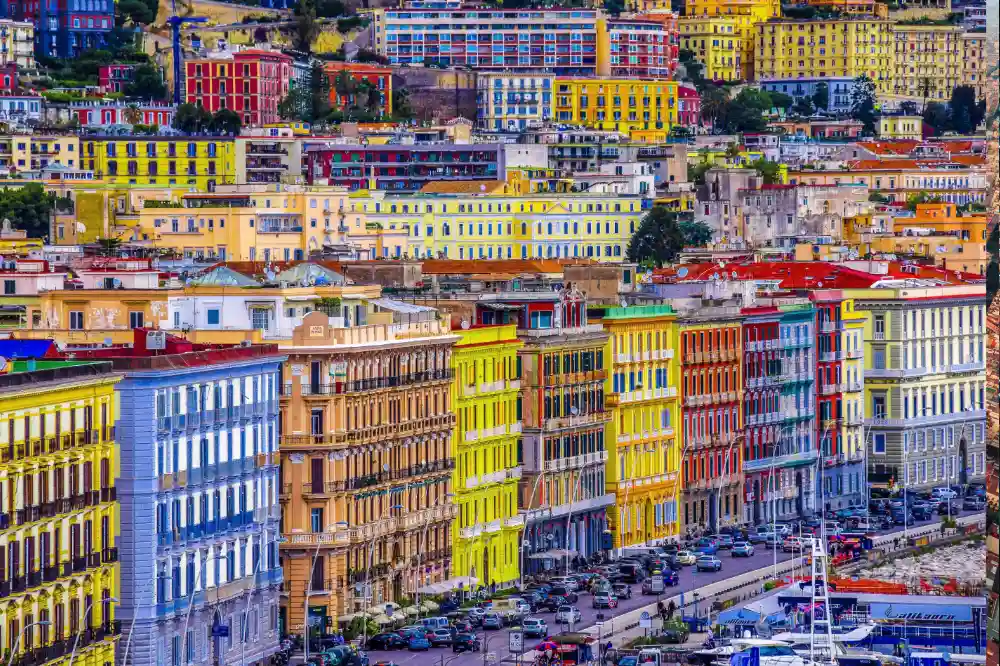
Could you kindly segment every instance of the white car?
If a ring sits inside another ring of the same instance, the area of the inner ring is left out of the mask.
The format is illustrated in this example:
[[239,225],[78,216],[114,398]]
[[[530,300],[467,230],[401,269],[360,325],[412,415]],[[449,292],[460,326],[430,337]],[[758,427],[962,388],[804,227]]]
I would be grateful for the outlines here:
[[556,624],[574,624],[582,621],[582,614],[578,608],[571,606],[562,606],[558,608],[555,617]]
[[690,551],[683,550],[678,552],[676,556],[677,562],[682,565],[693,565],[696,563],[698,555]]
[[571,577],[557,577],[550,580],[550,585],[554,587],[563,587],[570,591],[578,591],[579,587],[576,579]]
[[958,497],[958,493],[953,489],[946,487],[940,487],[932,489],[932,497],[942,500],[950,500]]

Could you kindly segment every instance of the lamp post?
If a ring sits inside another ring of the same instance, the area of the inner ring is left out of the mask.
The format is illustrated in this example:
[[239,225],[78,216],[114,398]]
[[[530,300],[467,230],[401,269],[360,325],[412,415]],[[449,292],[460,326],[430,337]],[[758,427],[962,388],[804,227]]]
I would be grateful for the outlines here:
[[26,631],[30,628],[36,626],[47,626],[51,624],[50,621],[42,620],[27,625],[19,632],[16,638],[9,657],[8,659],[7,666],[11,666],[13,660],[18,651],[22,635]]
[[[241,653],[240,666],[245,663],[245,647],[248,634],[247,625],[247,620],[254,591],[254,585],[248,588],[247,603],[243,615],[241,626]],[[267,557],[267,551],[264,546],[271,543],[279,543],[283,541],[283,537],[277,536],[268,542],[266,539],[268,519],[261,527],[261,551],[256,563],[251,577],[255,579],[261,564]]]
[[[139,605],[133,611],[133,617],[130,626],[128,636],[122,658],[122,666],[126,666],[132,638],[138,614]],[[150,588],[154,588],[157,581],[167,578],[166,574],[158,573],[156,577],[151,581]]]
[[[718,521],[721,521],[722,511],[722,488],[727,482],[732,473],[733,468],[731,455],[733,448],[737,442],[745,438],[745,432],[740,432],[735,435],[729,445],[725,459],[726,463],[724,475],[720,473],[720,485],[719,492],[716,497],[716,516]],[[716,525],[716,533],[720,526]]]
[[316,547],[313,554],[307,580],[307,586],[303,604],[304,608],[303,636],[304,640],[304,662],[308,664],[309,654],[309,600],[312,594],[312,581],[319,552],[324,542],[322,535],[328,533],[336,531],[337,527],[342,525],[347,527],[348,523],[345,521],[339,521],[329,526],[316,538]]
[[[373,592],[373,587],[371,581],[372,560],[374,555],[374,549],[379,540],[378,538],[373,538],[369,547],[367,558],[366,584],[367,588],[367,592],[363,597],[363,609],[362,613],[363,619],[363,645],[367,646],[367,628],[368,624],[367,620],[368,602]],[[404,509],[402,505],[397,504],[389,507],[389,511]]]
[[777,569],[777,554],[778,548],[776,526],[777,504],[777,493],[774,472],[775,459],[780,455],[781,444],[784,439],[784,433],[787,431],[795,432],[797,426],[784,426],[779,429],[777,440],[775,443],[773,454],[770,461],[769,482],[772,494],[771,509],[771,520],[772,528],[771,533],[773,556],[773,576],[776,581],[778,576]]
[[[77,633],[74,641],[74,645],[69,659],[68,666],[72,666],[75,658],[75,653],[77,649],[80,637],[84,629],[81,622],[81,627]],[[83,618],[85,621],[94,603],[94,600],[91,601],[84,610],[83,614]],[[110,597],[101,600],[103,602],[118,602],[118,599],[114,597]],[[38,625],[42,623],[34,623]]]
[[569,575],[570,560],[569,555],[570,550],[569,546],[570,536],[570,523],[573,513],[573,504],[576,500],[581,486],[584,473],[582,469],[578,472],[576,484],[574,484],[573,493],[570,498],[569,509],[567,513],[566,534],[566,538],[564,558],[565,562],[565,576]]
[[619,531],[622,544],[619,550],[619,556],[623,556],[625,546],[624,539],[625,535],[623,530],[625,511],[629,516],[629,530],[631,533],[631,512],[629,508],[628,501],[629,495],[632,488],[635,484],[635,475],[636,467],[640,458],[639,453],[655,453],[656,450],[654,445],[643,446],[640,452],[634,455],[627,486],[623,502],[624,506],[623,510],[619,511]]
[[[426,546],[426,538],[427,530],[430,525],[430,520],[426,520],[422,529],[421,536],[418,544],[417,553],[417,574],[418,578],[415,582],[414,589],[414,603],[417,609],[417,618],[420,618],[419,590],[420,584],[419,578],[422,562],[422,556],[423,550]],[[454,501],[455,493],[446,493],[446,505]],[[424,544],[421,547],[420,543]]]
[[684,461],[687,455],[689,448],[689,442],[685,440],[678,463],[677,477],[674,484],[674,494],[673,498],[674,508],[676,513],[675,520],[678,526],[677,535],[678,542],[680,542],[679,498],[681,485],[683,479],[684,469]]
[[197,571],[193,582],[189,591],[190,595],[190,599],[185,617],[184,629],[182,638],[181,649],[182,655],[185,655],[186,642],[190,617],[193,607],[194,600],[199,579],[205,570],[206,566],[209,561],[215,561],[226,558],[220,553],[216,553],[210,557],[203,560]]
[[535,480],[528,498],[528,505],[525,509],[525,518],[522,536],[522,543],[523,547],[521,552],[521,556],[519,564],[519,574],[521,582],[520,588],[524,590],[524,554],[529,546],[529,541],[526,536],[528,529],[528,518],[532,509],[531,507],[540,481],[545,476],[545,472],[543,471],[538,474]]

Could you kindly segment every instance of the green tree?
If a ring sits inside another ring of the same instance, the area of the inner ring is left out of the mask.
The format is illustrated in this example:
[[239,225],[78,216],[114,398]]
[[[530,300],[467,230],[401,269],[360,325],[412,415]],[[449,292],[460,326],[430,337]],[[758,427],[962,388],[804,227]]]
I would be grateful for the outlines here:
[[679,225],[683,239],[683,247],[703,247],[708,245],[712,239],[712,231],[704,222],[695,222],[691,220],[684,220],[679,223]]
[[953,131],[963,135],[973,133],[983,120],[986,114],[985,100],[981,101],[977,98],[975,89],[971,86],[963,85],[953,88],[949,106]]
[[126,88],[125,96],[148,100],[164,100],[167,96],[167,89],[160,70],[157,66],[150,64],[142,64],[137,67],[134,73],[133,80]]
[[911,212],[915,212],[918,205],[925,203],[939,203],[943,201],[941,197],[931,195],[925,191],[920,191],[920,192],[907,196],[906,206]]
[[322,64],[318,62],[314,62],[311,69],[309,94],[310,98],[310,106],[311,122],[315,123],[325,120],[329,114],[331,107],[331,91],[330,78]]
[[782,109],[786,111],[792,107],[795,103],[795,99],[791,96],[780,92],[767,92],[768,96],[770,97],[772,106],[770,108]]
[[335,18],[345,16],[349,13],[344,3],[340,0],[320,0],[316,4],[316,13],[318,17],[325,18]]
[[623,0],[604,0],[604,9],[609,13],[615,16],[617,16],[625,10],[625,4]]
[[628,260],[649,267],[659,267],[674,260],[684,245],[684,235],[678,222],[678,215],[662,206],[654,206],[644,217],[640,226],[630,241],[627,253]]
[[715,126],[724,122],[725,116],[729,101],[729,95],[725,88],[714,86],[708,86],[701,93],[702,98],[701,113],[703,119],[711,122]]
[[989,263],[986,273],[986,295],[987,301],[991,302],[1000,287],[1000,266],[995,259]]
[[177,107],[172,124],[173,128],[184,133],[190,134],[207,131],[212,119],[212,115],[201,106],[189,103],[183,103]]
[[924,106],[923,117],[923,121],[926,129],[930,130],[935,135],[940,135],[951,129],[951,119],[947,105],[936,102],[930,102]]
[[241,116],[234,111],[229,109],[220,109],[212,118],[209,125],[209,130],[215,133],[235,136],[239,135],[242,125]]
[[871,136],[875,134],[876,112],[876,88],[873,80],[865,74],[855,79],[851,94],[851,117],[863,123],[863,132],[867,135]]
[[722,126],[727,133],[754,133],[764,131],[767,127],[767,121],[764,114],[771,110],[774,105],[770,94],[763,90],[752,88],[743,88],[736,97],[725,104],[723,111]]
[[290,89],[288,94],[279,102],[278,109],[279,116],[283,119],[290,120],[297,120],[305,122],[313,122],[311,95],[308,89],[298,86]]
[[816,111],[811,98],[807,96],[804,96],[797,99],[791,110],[795,114],[802,117],[808,117],[813,115]]
[[711,169],[713,165],[706,161],[702,161],[696,164],[688,164],[688,182],[695,184],[697,186],[701,186],[705,184],[705,175],[709,169]]
[[23,187],[15,189],[5,188],[0,191],[0,220],[9,219],[20,229],[27,232],[28,237],[33,238],[47,237],[50,232],[50,217],[55,204],[56,197],[52,194],[45,191],[42,185],[38,183],[29,183]]
[[781,184],[781,165],[776,162],[760,159],[750,165],[763,179],[764,185]]
[[393,116],[398,119],[410,119],[415,115],[409,100],[410,98],[409,90],[403,87],[393,88],[393,102],[392,106],[393,110]]
[[816,109],[828,110],[830,97],[828,84],[825,82],[819,82],[816,87],[811,98],[811,100]]
[[315,0],[299,0],[294,11],[292,38],[293,48],[306,53],[311,53],[312,44],[320,33],[321,29],[317,16]]
[[155,18],[155,13],[149,5],[142,0],[120,0],[115,4],[116,24],[122,27],[128,23],[135,25],[147,25],[152,23]]
[[688,49],[682,49],[679,53],[679,64],[683,65],[685,70],[686,75],[684,79],[694,84],[701,91],[706,82],[704,78],[704,66],[697,58],[695,52]]

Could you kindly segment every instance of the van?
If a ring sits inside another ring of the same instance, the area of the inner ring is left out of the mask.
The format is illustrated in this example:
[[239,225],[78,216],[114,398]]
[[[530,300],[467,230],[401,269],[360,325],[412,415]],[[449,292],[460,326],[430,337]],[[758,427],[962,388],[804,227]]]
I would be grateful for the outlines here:
[[642,582],[645,577],[645,573],[644,569],[641,565],[634,563],[623,563],[619,565],[619,570],[624,577],[626,582],[630,584],[637,584]]
[[623,549],[623,557],[632,557],[637,556],[641,558],[663,558],[667,553],[663,548],[657,547],[627,547]]
[[438,617],[422,618],[420,622],[426,629],[430,630],[443,629],[448,627],[449,623],[447,617]]

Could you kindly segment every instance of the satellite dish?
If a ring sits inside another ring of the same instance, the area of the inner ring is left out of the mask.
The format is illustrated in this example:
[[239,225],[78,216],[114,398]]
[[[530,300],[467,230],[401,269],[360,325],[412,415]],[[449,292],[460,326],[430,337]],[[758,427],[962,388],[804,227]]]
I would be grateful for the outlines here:
[[677,272],[678,277],[683,278],[687,276],[688,274],[688,269],[685,267],[681,267]]
[[732,277],[734,280],[738,278],[738,275],[736,271],[732,271]]
[[823,287],[823,282],[821,281],[819,281],[817,286],[821,288]]
[[571,406],[570,411],[571,414],[575,416],[579,414],[579,409],[575,406]]
[[464,319],[461,322],[461,328],[464,330],[468,330],[470,327],[470,323],[468,320]]
[[628,306],[628,302],[624,299],[623,298],[620,302],[621,307],[623,308],[627,308]]
[[114,288],[119,288],[122,284],[120,279],[118,278],[113,278],[112,283]]

